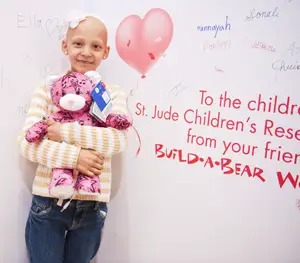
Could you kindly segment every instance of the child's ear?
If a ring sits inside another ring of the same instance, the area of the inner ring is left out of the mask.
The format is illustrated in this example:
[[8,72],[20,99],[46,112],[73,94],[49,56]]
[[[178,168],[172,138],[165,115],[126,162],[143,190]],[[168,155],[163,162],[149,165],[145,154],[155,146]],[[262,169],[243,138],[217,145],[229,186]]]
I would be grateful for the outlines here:
[[104,60],[108,58],[110,51],[110,46],[107,46],[104,52],[102,60],[103,59]]
[[68,55],[67,47],[67,43],[66,40],[62,40],[62,50],[65,55]]

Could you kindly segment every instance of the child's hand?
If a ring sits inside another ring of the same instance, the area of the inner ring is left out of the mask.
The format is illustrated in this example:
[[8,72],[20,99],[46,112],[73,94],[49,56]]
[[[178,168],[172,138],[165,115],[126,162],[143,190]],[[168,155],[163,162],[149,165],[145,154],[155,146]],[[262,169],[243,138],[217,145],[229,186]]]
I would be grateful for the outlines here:
[[82,149],[81,148],[77,163],[77,170],[82,173],[86,175],[91,176],[100,175],[101,171],[102,170],[103,170],[104,159],[103,155],[95,151]]
[[60,134],[60,126],[61,124],[52,120],[47,120],[46,122],[48,126],[47,133],[48,139],[58,142],[62,142],[62,140]]

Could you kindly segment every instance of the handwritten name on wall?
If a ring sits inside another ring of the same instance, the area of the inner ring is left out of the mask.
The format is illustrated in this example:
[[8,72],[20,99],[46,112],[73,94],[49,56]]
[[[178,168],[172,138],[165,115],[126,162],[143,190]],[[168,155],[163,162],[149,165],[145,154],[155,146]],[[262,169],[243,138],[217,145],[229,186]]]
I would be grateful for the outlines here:
[[272,10],[264,11],[260,10],[258,11],[254,8],[250,11],[250,15],[246,16],[246,21],[250,21],[262,19],[276,18],[279,17],[279,9],[280,8],[276,7]]
[[[300,129],[297,124],[284,126],[278,124],[275,118],[295,117],[299,117],[300,113],[300,105],[291,96],[281,97],[277,95],[269,96],[261,94],[246,100],[230,96],[226,90],[217,96],[212,95],[206,90],[199,90],[199,105],[196,107],[187,108],[181,112],[177,111],[174,106],[162,107],[155,105],[151,110],[140,102],[136,103],[135,115],[141,117],[150,117],[152,121],[167,121],[171,123],[183,122],[189,126],[186,133],[184,143],[202,147],[208,147],[218,152],[213,156],[206,156],[204,150],[200,153],[194,152],[188,152],[181,148],[171,147],[166,146],[161,142],[154,144],[154,152],[157,159],[167,159],[190,165],[202,165],[203,167],[218,168],[225,175],[232,174],[254,178],[260,182],[265,183],[270,175],[265,173],[266,168],[270,171],[270,167],[259,167],[256,165],[238,162],[227,156],[247,156],[254,159],[254,163],[256,158],[268,160],[278,164],[283,163],[292,169],[284,171],[274,171],[279,187],[289,186],[295,189],[300,189],[300,176],[299,171],[300,155],[299,151],[289,150],[277,141],[292,145],[300,145]],[[220,129],[224,130],[224,134],[227,132],[234,132],[237,134],[236,139],[232,140],[216,138],[213,136],[204,136],[194,131],[197,126],[205,127],[211,130],[216,129]],[[238,133],[245,133],[251,136],[257,136],[264,138],[263,144],[254,144],[255,137],[251,137],[251,142],[247,143],[239,142]],[[237,119],[225,117],[222,109],[229,109],[235,111],[246,110],[247,114],[240,115]],[[253,117],[253,113],[257,113],[266,115],[266,117],[258,121]]]
[[261,49],[267,51],[274,52],[276,51],[274,47],[272,46],[274,45],[267,44],[263,42],[259,41],[255,41],[252,45],[252,48]]
[[198,25],[197,27],[197,31],[202,32],[214,32],[214,38],[216,38],[219,32],[226,31],[230,31],[231,29],[231,24],[229,22],[229,18],[230,17],[226,16],[224,24],[206,25]]
[[[289,47],[287,50],[289,55],[289,58],[284,59],[280,59],[276,60],[272,63],[272,69],[276,71],[283,72],[298,72],[299,69],[300,71],[300,62],[297,58],[299,57],[300,51],[300,47],[296,41],[294,41]],[[288,62],[285,60],[288,60],[292,62]]]
[[55,37],[59,39],[57,40],[62,40],[64,37],[66,30],[67,26],[62,20],[57,17],[47,18],[42,17],[37,14],[26,14],[18,13],[16,16],[16,25],[18,29],[23,30],[35,29],[46,33],[50,37]]
[[202,52],[211,51],[217,51],[215,50],[222,51],[227,51],[231,49],[231,41],[229,40],[219,40],[211,41],[206,40],[203,44],[202,50],[204,51]]

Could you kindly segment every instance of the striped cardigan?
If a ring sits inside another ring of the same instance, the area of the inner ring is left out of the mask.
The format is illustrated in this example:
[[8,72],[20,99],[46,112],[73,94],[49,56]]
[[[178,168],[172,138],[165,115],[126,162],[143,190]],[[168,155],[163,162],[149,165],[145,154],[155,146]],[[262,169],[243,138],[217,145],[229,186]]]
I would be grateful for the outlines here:
[[[43,196],[50,197],[48,187],[51,177],[52,168],[68,168],[72,169],[76,168],[77,161],[79,154],[81,148],[96,150],[104,155],[104,168],[101,172],[100,178],[101,188],[101,194],[99,197],[83,196],[75,194],[73,199],[82,200],[95,200],[104,202],[108,202],[110,198],[112,177],[111,170],[111,159],[113,154],[117,154],[125,149],[127,142],[127,131],[121,131],[111,128],[92,127],[79,125],[77,122],[61,124],[61,135],[63,142],[61,143],[49,140],[46,138],[38,142],[30,143],[25,139],[25,134],[28,128],[43,118],[59,110],[51,101],[50,90],[42,83],[34,92],[27,114],[24,127],[18,137],[18,143],[21,154],[30,161],[38,163],[37,169],[33,183],[32,190],[32,194]],[[126,96],[119,86],[106,86],[111,95],[113,105],[112,112],[119,114],[127,114]]]

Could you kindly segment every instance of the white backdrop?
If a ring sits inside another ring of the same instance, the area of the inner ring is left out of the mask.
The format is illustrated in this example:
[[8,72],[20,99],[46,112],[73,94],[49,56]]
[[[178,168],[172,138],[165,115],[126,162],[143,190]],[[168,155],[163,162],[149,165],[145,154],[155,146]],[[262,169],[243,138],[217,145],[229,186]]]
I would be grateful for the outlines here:
[[[300,212],[298,207],[300,174],[299,169],[299,128],[300,34],[298,29],[300,5],[298,0],[254,1],[213,0],[209,1],[160,0],[146,1],[131,0],[123,1],[27,1],[14,0],[1,3],[0,83],[2,120],[1,125],[1,151],[2,185],[0,195],[1,220],[0,239],[0,262],[27,262],[24,238],[24,230],[31,197],[30,189],[36,167],[19,155],[17,147],[17,135],[23,124],[31,94],[35,86],[48,75],[64,71],[68,65],[60,50],[62,34],[62,19],[69,9],[80,9],[100,15],[106,23],[110,32],[111,56],[99,69],[105,81],[122,85],[129,95],[129,108],[133,114],[134,124],[141,137],[141,150],[139,156],[134,156],[139,146],[136,134],[131,129],[128,150],[114,158],[113,198],[109,205],[109,214],[105,226],[103,243],[96,262],[113,263],[171,263],[175,262],[204,263],[300,263],[299,247],[300,239]],[[114,39],[117,27],[126,16],[136,14],[143,17],[150,9],[156,7],[162,8],[170,14],[174,25],[174,34],[170,45],[163,56],[150,70],[144,80],[117,55]],[[268,102],[286,103],[295,104],[294,113],[282,114],[271,105],[271,111],[251,111],[246,104],[252,100],[257,101],[259,94]],[[222,128],[191,123],[195,116],[196,108],[201,117],[210,113],[213,119],[220,111],[220,118],[224,119]],[[177,112],[178,120],[152,118],[155,106],[161,110]],[[226,18],[231,27],[215,35],[215,31],[200,31],[206,25],[225,25]],[[236,108],[219,106],[220,96],[225,92]],[[201,94],[211,96],[215,102],[207,106],[201,99]],[[254,150],[253,154],[246,154],[237,151],[242,144]],[[169,159],[161,152],[167,150],[171,154],[170,150],[177,149]],[[189,164],[181,160],[188,156],[198,162]],[[272,159],[269,150],[265,150],[266,145],[274,150]],[[222,169],[220,162],[232,162]],[[256,176],[247,176],[252,174],[256,166]],[[238,120],[241,126],[233,129]],[[223,174],[230,169],[232,174]],[[177,155],[182,149],[182,156]]]

